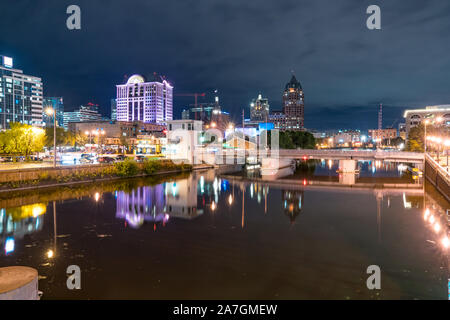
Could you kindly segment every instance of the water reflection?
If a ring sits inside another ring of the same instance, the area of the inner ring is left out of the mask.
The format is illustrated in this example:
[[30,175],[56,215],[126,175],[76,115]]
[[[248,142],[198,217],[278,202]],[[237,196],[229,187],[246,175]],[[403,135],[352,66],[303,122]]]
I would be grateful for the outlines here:
[[294,222],[297,216],[301,213],[303,200],[304,192],[299,190],[282,190],[282,198],[284,207],[284,211],[285,215],[287,215],[292,223]]
[[[77,293],[82,298],[340,298],[374,298],[366,290],[365,281],[360,282],[361,274],[369,264],[378,263],[392,271],[387,276],[382,298],[439,298],[448,265],[444,263],[449,251],[448,223],[445,219],[448,203],[430,190],[418,188],[365,188],[313,185],[311,177],[297,171],[289,182],[285,179],[270,181],[249,180],[239,176],[217,176],[214,171],[204,171],[182,176],[165,177],[159,181],[142,179],[73,188],[71,195],[60,190],[0,201],[0,230],[3,255],[0,259],[0,266],[22,264],[36,267],[45,278],[40,282],[46,297],[74,297],[64,286],[66,278],[65,269],[70,264],[80,265],[87,282],[83,292]],[[305,171],[315,174],[323,168],[316,163],[304,163]],[[336,273],[323,281],[324,267]],[[108,285],[114,277],[115,288]],[[7,206],[21,202],[24,206]]]
[[35,203],[37,204],[27,205],[19,207],[4,208],[0,209],[0,243],[3,248],[2,252],[7,255],[15,251],[15,244],[17,240],[22,239],[27,235],[41,230],[43,226],[43,220],[41,216],[46,212],[46,203]]

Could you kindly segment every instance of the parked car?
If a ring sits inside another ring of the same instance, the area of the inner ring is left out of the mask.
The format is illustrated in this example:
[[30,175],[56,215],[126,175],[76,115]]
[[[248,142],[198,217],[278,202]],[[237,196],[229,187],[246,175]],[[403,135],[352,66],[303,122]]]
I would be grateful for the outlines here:
[[127,157],[124,155],[117,155],[115,159],[117,162],[125,160]]
[[144,162],[146,159],[146,157],[142,155],[138,155],[138,157],[137,155],[135,159],[136,161],[137,162]]
[[92,163],[94,162],[93,158],[87,157],[81,157],[79,161],[81,162],[79,163],[88,164]]
[[99,157],[98,160],[99,163],[113,163],[114,161],[115,160],[111,157],[103,156],[104,157]]

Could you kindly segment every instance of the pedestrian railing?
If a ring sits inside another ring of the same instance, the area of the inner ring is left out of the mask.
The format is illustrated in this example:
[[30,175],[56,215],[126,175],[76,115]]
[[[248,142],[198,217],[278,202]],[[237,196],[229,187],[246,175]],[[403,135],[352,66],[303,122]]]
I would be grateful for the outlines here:
[[430,166],[438,172],[441,176],[446,178],[447,181],[450,185],[450,173],[445,169],[435,160],[434,160],[432,156],[427,153],[426,155],[425,153],[426,160]]

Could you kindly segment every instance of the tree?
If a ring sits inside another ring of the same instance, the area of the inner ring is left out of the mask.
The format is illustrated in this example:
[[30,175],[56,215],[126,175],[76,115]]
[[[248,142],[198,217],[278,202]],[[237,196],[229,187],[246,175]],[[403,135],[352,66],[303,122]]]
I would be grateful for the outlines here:
[[310,133],[305,131],[281,131],[280,134],[280,149],[294,149],[298,148],[307,149],[314,149],[316,144],[314,136]]
[[408,136],[406,148],[407,151],[416,152],[424,152],[424,127],[421,123],[419,125],[410,129]]
[[122,153],[125,154],[125,149],[128,149],[129,145],[127,137],[123,136],[121,136],[119,140],[120,144],[120,145],[122,148]]
[[23,135],[21,147],[21,153],[28,159],[30,154],[42,151],[45,143],[45,130],[27,125],[23,129]]
[[45,133],[43,129],[37,128],[27,124],[17,123],[10,123],[10,128],[1,134],[1,147],[3,148],[3,152],[14,155],[23,155],[27,158],[33,153],[42,151],[45,141]]
[[[71,146],[75,145],[76,140],[76,136],[71,132],[70,131],[66,131],[62,128],[57,126],[56,131],[56,145],[59,146]],[[49,148],[53,147],[54,143],[54,128],[52,127],[47,127],[45,130],[46,137],[45,142],[45,146]]]
[[403,143],[406,142],[400,137],[394,137],[396,138],[388,139],[384,139],[383,141],[383,145],[390,146],[398,147],[399,146]]

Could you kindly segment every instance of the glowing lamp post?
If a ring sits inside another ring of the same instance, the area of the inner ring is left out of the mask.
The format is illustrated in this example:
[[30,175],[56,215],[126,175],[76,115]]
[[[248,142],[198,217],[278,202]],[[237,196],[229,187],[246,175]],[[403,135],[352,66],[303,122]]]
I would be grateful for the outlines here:
[[56,167],[56,113],[54,109],[49,107],[49,108],[46,109],[46,114],[49,116],[53,116],[54,138],[54,153],[53,166]]
[[427,150],[427,125],[428,125],[430,121],[427,118],[424,122],[424,151],[426,154]]
[[449,169],[449,164],[448,159],[449,161],[448,154],[448,150],[450,146],[450,139],[446,139],[444,142],[444,145],[446,149],[446,169],[448,173]]

